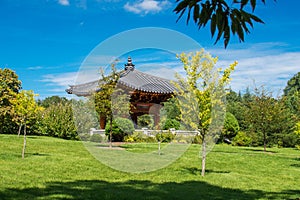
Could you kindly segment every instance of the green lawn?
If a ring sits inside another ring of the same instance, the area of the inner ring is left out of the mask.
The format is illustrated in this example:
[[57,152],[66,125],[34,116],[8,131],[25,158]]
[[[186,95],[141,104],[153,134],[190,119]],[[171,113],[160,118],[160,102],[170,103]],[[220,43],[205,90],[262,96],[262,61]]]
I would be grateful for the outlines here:
[[[137,174],[125,173],[114,170],[102,164],[88,152],[80,141],[70,141],[46,137],[29,136],[27,142],[27,152],[24,160],[21,159],[21,155],[23,138],[15,135],[0,135],[0,199],[131,199],[147,199],[151,200],[166,199],[273,199],[300,199],[300,151],[295,149],[281,149],[273,148],[264,153],[261,148],[232,147],[227,145],[216,145],[212,152],[207,155],[207,173],[204,178],[200,174],[199,145],[192,145],[182,157],[168,167],[152,172]],[[143,144],[125,145],[127,151],[133,151],[144,152],[147,145]],[[155,145],[149,147],[155,149]]]

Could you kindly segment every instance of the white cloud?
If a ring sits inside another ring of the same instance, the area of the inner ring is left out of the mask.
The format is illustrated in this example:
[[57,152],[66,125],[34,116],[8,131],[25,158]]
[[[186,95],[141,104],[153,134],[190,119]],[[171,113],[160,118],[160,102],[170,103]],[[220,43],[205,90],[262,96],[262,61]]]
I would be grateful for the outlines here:
[[[277,48],[285,44],[273,43],[262,43],[260,44],[252,45],[247,48],[243,49],[228,50],[214,49],[209,51],[214,55],[219,55],[219,61],[217,65],[222,68],[226,67],[231,63],[236,60],[238,61],[238,65],[236,66],[236,70],[233,72],[231,86],[233,90],[238,91],[244,91],[248,87],[253,89],[255,85],[258,87],[262,85],[271,92],[275,95],[282,92],[288,80],[295,74],[300,71],[300,52],[293,52],[283,51],[285,48]],[[277,50],[279,49],[284,49],[282,50]]]
[[31,70],[39,70],[43,68],[42,66],[31,66],[33,67],[29,67],[26,69]]
[[87,69],[76,72],[72,72],[57,74],[48,74],[44,75],[42,80],[39,81],[44,82],[49,86],[51,86],[53,92],[54,91],[63,91],[69,87],[71,85],[73,85],[85,83],[97,80],[99,79],[100,74],[98,69],[90,70]]
[[43,80],[40,81],[48,83],[48,85],[56,86],[60,86],[67,87],[74,84],[77,76],[77,72],[68,72],[70,73],[54,74],[47,74],[43,76]]
[[58,0],[58,3],[61,5],[65,6],[69,6],[70,4],[69,0]]
[[171,3],[167,0],[160,1],[156,0],[142,0],[138,1],[133,2],[135,3],[131,3],[127,2],[124,6],[124,9],[130,12],[137,14],[142,14],[144,15],[150,13],[157,13],[169,7]]

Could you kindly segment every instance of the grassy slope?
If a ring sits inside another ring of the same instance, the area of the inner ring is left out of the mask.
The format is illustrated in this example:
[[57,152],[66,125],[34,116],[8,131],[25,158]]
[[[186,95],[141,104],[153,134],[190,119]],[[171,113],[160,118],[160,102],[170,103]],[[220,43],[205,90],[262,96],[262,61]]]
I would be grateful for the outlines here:
[[[254,199],[295,199],[300,198],[300,151],[292,149],[269,149],[269,153],[263,153],[261,148],[249,148],[233,147],[225,145],[216,145],[212,152],[207,157],[207,173],[205,177],[200,177],[200,170],[199,145],[191,146],[184,156],[168,167],[157,171],[141,174],[134,174],[119,172],[103,165],[89,154],[80,141],[68,141],[54,138],[29,136],[27,152],[25,159],[21,160],[22,138],[10,135],[0,135],[0,199],[132,199]],[[128,149],[137,147],[138,152],[143,150],[139,145],[127,145]]]

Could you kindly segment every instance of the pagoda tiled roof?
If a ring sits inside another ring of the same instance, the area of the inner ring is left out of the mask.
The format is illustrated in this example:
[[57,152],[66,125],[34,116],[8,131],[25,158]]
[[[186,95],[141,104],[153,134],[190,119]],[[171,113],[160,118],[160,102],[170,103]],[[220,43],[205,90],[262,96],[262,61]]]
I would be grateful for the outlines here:
[[[176,89],[175,85],[170,80],[163,78],[146,73],[140,71],[135,69],[133,64],[130,65],[126,64],[125,70],[122,71],[119,78],[118,83],[120,86],[124,86],[132,90],[137,91],[152,93],[165,94],[173,94]],[[66,92],[70,94],[74,94],[78,96],[88,96],[97,91],[101,90],[101,84],[106,84],[101,82],[101,80],[97,80],[91,82],[75,85],[70,86],[70,88],[66,89]]]
[[176,88],[172,82],[172,81],[167,79],[151,75],[134,69],[135,70],[128,70],[123,73],[120,78],[118,83],[127,87],[131,88],[131,89],[145,92],[156,93],[168,94],[173,93],[176,89]]

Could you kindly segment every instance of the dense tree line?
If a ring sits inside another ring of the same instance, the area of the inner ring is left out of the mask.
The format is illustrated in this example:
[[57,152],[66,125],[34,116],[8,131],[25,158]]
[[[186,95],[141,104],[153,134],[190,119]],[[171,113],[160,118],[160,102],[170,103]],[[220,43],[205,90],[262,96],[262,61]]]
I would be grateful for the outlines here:
[[[56,96],[48,97],[42,100],[37,100],[33,97],[38,96],[31,91],[21,90],[21,82],[15,72],[9,69],[0,69],[0,134],[15,134],[23,132],[29,135],[43,135],[57,137],[67,139],[78,139],[77,129],[83,130],[83,129],[87,130],[92,127],[94,127],[97,122],[86,122],[76,126],[74,122],[73,106],[84,108],[88,106],[88,103],[81,100],[69,100],[63,97]],[[83,114],[89,111],[81,109]]]
[[[297,125],[300,119],[299,114],[299,107],[296,105],[299,104],[299,89],[291,90],[295,92],[287,94],[287,93],[279,97],[275,97],[263,87],[256,88],[251,92],[247,89],[246,93],[242,95],[231,90],[227,95],[227,111],[233,114],[236,118],[239,124],[240,130],[238,131],[236,136],[230,138],[235,145],[258,146],[262,146],[266,149],[267,146],[289,147],[294,147],[300,144],[300,138],[297,132],[299,128]],[[292,79],[298,76],[299,79],[299,74],[293,77]]]

